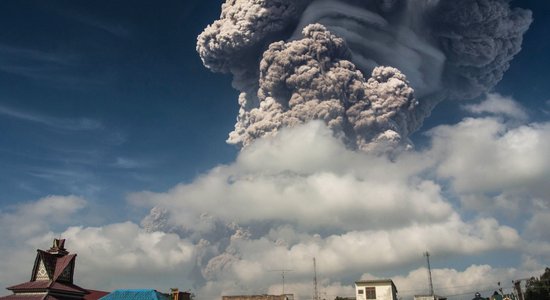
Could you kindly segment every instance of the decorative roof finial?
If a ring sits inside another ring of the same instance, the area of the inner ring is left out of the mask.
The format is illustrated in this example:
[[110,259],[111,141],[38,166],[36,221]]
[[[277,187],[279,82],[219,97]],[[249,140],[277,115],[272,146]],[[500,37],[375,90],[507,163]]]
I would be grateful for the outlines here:
[[49,253],[56,254],[60,254],[65,255],[69,253],[64,247],[65,241],[65,239],[55,239],[54,238],[52,247],[48,250]]

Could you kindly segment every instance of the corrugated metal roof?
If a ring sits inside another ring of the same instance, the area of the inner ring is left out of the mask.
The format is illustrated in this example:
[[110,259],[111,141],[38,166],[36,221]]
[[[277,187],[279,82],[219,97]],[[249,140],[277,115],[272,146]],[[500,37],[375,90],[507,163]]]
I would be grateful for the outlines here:
[[122,290],[116,290],[105,296],[99,299],[102,300],[170,300],[170,297],[166,294],[161,293],[153,289],[136,289],[126,290],[120,289]]

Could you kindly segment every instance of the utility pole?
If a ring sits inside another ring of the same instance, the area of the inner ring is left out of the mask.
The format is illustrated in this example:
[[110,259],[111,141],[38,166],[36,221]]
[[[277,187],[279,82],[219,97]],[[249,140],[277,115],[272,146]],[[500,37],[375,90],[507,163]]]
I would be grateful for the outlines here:
[[429,285],[430,295],[433,296],[434,296],[433,284],[432,279],[431,269],[429,257],[430,255],[428,251],[427,250],[424,254],[424,256],[426,256],[427,261],[427,265],[429,280]]
[[316,260],[315,256],[313,259],[314,275],[314,291],[313,300],[319,300],[318,288],[317,281],[316,261]]
[[282,280],[282,295],[285,295],[285,273],[291,272],[294,270],[288,269],[279,269],[275,270],[270,270],[268,271],[275,272],[281,272]]

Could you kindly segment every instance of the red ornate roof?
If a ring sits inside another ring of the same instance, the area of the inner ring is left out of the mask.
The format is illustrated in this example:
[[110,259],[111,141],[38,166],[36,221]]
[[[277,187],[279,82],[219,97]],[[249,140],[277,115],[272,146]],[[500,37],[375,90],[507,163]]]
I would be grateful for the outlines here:
[[54,254],[38,249],[37,254],[35,261],[31,278],[31,282],[37,280],[38,275],[37,274],[41,263],[43,263],[47,273],[50,280],[57,281],[65,269],[69,267],[68,273],[68,277],[61,280],[71,282],[73,281],[74,266],[74,262],[76,258],[76,254],[67,255],[69,254],[62,255],[58,254]]
[[84,300],[96,300],[110,293],[108,292],[101,291],[95,290],[88,290],[89,293],[84,296]]
[[74,262],[71,266],[71,263],[75,260],[76,256],[76,254],[71,254],[73,255],[68,255],[61,257],[57,259],[54,273],[53,277],[53,281],[57,281],[62,273],[64,272],[66,268],[71,268],[67,271],[69,271],[70,276],[68,279],[69,282],[72,282],[73,280]]
[[[74,298],[66,297],[65,297],[61,295],[41,294],[42,295],[11,295],[3,297],[0,297],[0,299],[5,300],[74,300]],[[92,299],[87,299],[90,300],[96,300],[100,298],[90,298]]]
[[3,297],[0,297],[0,299],[5,300],[41,300],[47,295],[43,294],[45,295],[11,295]]
[[73,284],[73,277],[75,265],[76,254],[70,254],[64,247],[65,240],[61,240],[55,239],[52,247],[47,251],[38,249],[30,281],[6,288],[15,294],[4,297],[0,297],[0,300],[73,300],[77,299],[90,300],[96,300],[109,293],[95,290],[90,291]]
[[88,293],[88,291],[76,285],[69,283],[63,283],[51,281],[39,280],[41,281],[32,281],[24,283],[9,287],[6,289],[13,291],[14,293],[31,292],[54,291],[58,291],[76,293],[84,294]]

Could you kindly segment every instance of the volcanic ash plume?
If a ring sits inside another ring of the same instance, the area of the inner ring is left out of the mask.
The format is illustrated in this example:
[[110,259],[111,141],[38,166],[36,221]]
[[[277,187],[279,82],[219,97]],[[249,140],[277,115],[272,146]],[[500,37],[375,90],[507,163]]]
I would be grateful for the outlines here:
[[234,87],[241,91],[252,91],[257,88],[257,79],[259,59],[267,46],[274,41],[287,38],[281,33],[289,30],[290,24],[298,20],[308,0],[227,0],[222,6],[220,18],[210,25],[199,35],[197,43],[197,50],[205,66],[216,72],[231,72],[234,76]]
[[314,24],[304,28],[302,39],[286,43],[282,42],[273,43],[264,53],[260,66],[260,74],[258,95],[260,106],[247,111],[245,106],[241,108],[235,131],[230,134],[230,141],[247,146],[259,137],[275,134],[281,127],[291,127],[312,120],[322,120],[352,148],[367,150],[383,147],[393,148],[403,145],[409,132],[418,125],[409,123],[411,111],[414,107],[413,89],[409,86],[404,75],[394,68],[386,67],[379,67],[374,70],[371,78],[367,81],[349,60],[350,52],[344,40],[331,34],[322,25]]
[[[389,149],[409,145],[408,137],[444,98],[471,99],[485,93],[496,85],[521,47],[522,37],[531,22],[531,12],[518,8],[511,8],[507,0],[389,0],[228,0],[223,4],[221,18],[205,29],[198,38],[197,49],[205,65],[213,71],[233,73],[233,86],[241,92],[239,98],[240,112],[234,129],[227,142],[246,147],[258,138],[275,134],[281,128],[303,123],[314,119],[323,120],[350,148],[368,151]],[[415,89],[416,101],[412,98]]]
[[531,11],[519,8],[510,9],[509,1],[499,0],[447,0],[440,3],[433,12],[433,23],[434,32],[447,59],[445,74],[445,84],[453,98],[472,98],[478,96],[492,88],[501,80],[504,73],[508,68],[511,60],[521,49],[522,38],[532,21]]

